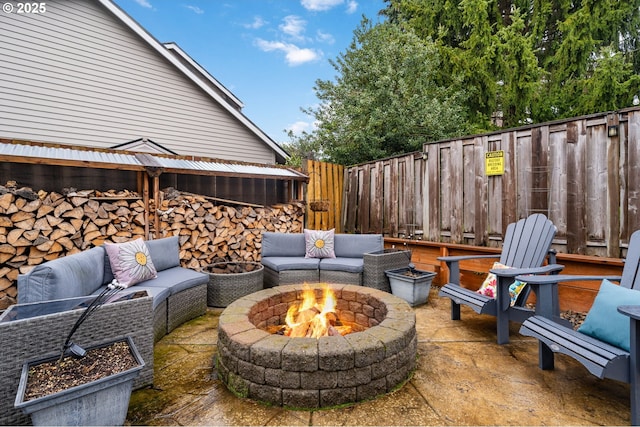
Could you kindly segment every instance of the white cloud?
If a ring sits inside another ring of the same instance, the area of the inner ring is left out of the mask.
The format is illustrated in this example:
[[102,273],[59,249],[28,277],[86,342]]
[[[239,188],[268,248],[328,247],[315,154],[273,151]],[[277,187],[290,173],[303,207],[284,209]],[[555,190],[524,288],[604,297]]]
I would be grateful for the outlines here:
[[152,8],[152,6],[150,2],[146,0],[134,0],[141,6],[147,8]]
[[349,14],[351,14],[355,13],[358,7],[358,3],[354,0],[350,0],[352,1],[348,1],[347,6],[347,11],[345,11]]
[[307,131],[307,132],[311,131],[314,127],[312,123],[307,122],[303,121],[296,121],[295,123],[291,124],[286,127],[286,131],[291,131],[294,135],[299,136],[304,132]]
[[331,34],[322,32],[323,31],[319,30],[317,32],[316,39],[321,42],[323,42],[329,44],[333,44],[335,41],[335,39]]
[[284,24],[279,25],[279,29],[286,34],[293,37],[297,39],[302,39],[302,33],[305,31],[307,22],[299,17],[294,15],[289,15],[283,18]]
[[256,44],[260,49],[266,52],[277,51],[281,51],[285,53],[286,62],[291,66],[295,66],[315,61],[321,58],[321,53],[311,49],[305,48],[301,48],[293,44],[286,43],[275,41],[269,41],[261,39],[257,39]]
[[244,27],[247,28],[254,29],[258,29],[262,27],[268,23],[263,18],[259,16],[255,16],[253,21],[249,24],[245,24]]
[[304,8],[311,11],[325,11],[344,3],[344,0],[301,0],[301,3]]
[[196,6],[188,5],[187,4],[186,8],[196,13],[197,14],[204,14],[204,10],[203,10]]

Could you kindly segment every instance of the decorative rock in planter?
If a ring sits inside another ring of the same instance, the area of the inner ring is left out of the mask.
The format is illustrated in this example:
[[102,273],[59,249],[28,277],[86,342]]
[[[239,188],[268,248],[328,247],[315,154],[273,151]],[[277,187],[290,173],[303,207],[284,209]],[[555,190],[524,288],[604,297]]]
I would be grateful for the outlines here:
[[87,351],[105,349],[119,342],[126,342],[137,365],[124,371],[44,396],[24,401],[31,370],[43,363],[57,361],[58,356],[26,362],[23,367],[15,403],[15,407],[30,415],[33,425],[123,425],[126,418],[133,382],[144,366],[144,362],[130,337],[120,339],[89,348]]
[[416,306],[427,302],[432,281],[436,274],[435,272],[423,271],[415,269],[411,263],[408,268],[404,268],[384,271],[389,279],[392,293],[408,302],[412,306]]
[[208,267],[202,269],[202,272],[209,274],[209,283],[207,289],[207,305],[214,307],[225,307],[237,299],[263,289],[264,268],[262,264],[255,262],[222,262],[209,265]]

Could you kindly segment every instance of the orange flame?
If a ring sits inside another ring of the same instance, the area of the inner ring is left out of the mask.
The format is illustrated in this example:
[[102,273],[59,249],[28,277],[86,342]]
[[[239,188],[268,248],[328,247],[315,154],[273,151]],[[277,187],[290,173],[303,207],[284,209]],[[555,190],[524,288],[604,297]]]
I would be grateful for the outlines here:
[[336,307],[337,303],[335,295],[332,289],[327,286],[324,287],[322,301],[319,303],[316,299],[314,290],[305,285],[303,293],[302,304],[294,304],[289,307],[286,317],[286,323],[289,329],[289,337],[309,337],[318,338],[324,336],[329,335],[330,324],[330,320],[336,318]]

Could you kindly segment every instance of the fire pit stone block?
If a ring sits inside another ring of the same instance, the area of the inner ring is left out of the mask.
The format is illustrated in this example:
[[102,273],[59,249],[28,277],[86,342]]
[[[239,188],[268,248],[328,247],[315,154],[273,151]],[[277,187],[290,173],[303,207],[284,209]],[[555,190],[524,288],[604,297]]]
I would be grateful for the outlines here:
[[316,408],[320,406],[319,390],[297,389],[284,389],[282,393],[283,397],[282,402],[283,406],[295,408]]
[[282,362],[281,369],[291,371],[310,372],[317,371],[319,366],[318,357],[318,340],[315,338],[298,338],[296,339],[290,339],[282,352]]
[[384,360],[385,356],[385,350],[383,342],[366,332],[362,333],[350,334],[344,337],[353,346],[355,357],[355,366],[358,367],[369,366],[377,362]]
[[341,388],[337,388],[326,390],[320,390],[320,407],[329,407],[338,405],[344,402],[355,402],[357,399],[357,387],[343,387]]
[[327,337],[322,337],[318,340],[319,356],[319,368],[324,371],[342,371],[352,369],[355,367],[355,355],[353,347],[349,343],[343,336],[329,336]]
[[279,335],[271,335],[271,336],[257,342],[251,347],[251,362],[255,364],[269,368],[280,368],[282,363],[282,351],[289,341],[290,338]]
[[283,388],[296,389],[301,387],[300,373],[292,371],[286,371],[278,369],[267,368],[265,372],[265,382],[270,385]]

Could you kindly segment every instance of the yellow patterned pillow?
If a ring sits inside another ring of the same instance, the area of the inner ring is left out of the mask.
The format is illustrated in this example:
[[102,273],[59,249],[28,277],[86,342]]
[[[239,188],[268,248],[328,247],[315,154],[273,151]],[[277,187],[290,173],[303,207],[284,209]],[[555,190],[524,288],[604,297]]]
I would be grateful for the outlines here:
[[312,230],[304,229],[306,251],[304,256],[307,258],[335,258],[334,245],[334,237],[335,229],[327,230]]

